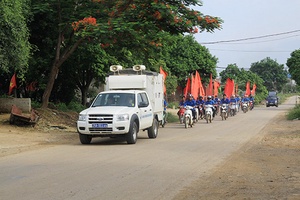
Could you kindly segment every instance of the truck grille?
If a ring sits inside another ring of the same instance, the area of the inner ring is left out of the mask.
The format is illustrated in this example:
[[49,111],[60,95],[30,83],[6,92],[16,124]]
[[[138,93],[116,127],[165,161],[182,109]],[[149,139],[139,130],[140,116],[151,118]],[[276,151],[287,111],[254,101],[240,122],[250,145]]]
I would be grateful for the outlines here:
[[111,132],[112,130],[112,125],[111,127],[113,120],[113,115],[100,115],[96,114],[94,115],[89,115],[88,122],[90,124],[106,124],[109,126],[105,127],[90,127],[89,130],[91,132]]

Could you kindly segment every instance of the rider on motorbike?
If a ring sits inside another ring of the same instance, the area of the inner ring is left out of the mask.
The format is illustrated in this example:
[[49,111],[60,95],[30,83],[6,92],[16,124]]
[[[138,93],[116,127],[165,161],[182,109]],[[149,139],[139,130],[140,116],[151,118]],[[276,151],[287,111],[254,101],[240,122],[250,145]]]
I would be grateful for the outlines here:
[[[225,104],[227,105],[227,112],[228,110],[228,104],[230,103],[228,98],[227,98],[226,94],[223,94],[223,97],[220,101],[220,105]],[[220,113],[221,115],[221,112]]]
[[241,101],[241,100],[238,94],[236,95],[237,105],[237,112],[239,112]]
[[214,101],[217,103],[220,101],[217,95],[215,95]]
[[201,119],[203,118],[204,112],[203,114],[203,109],[202,110],[201,107],[203,108],[203,105],[205,102],[203,99],[203,98],[200,94],[196,102],[196,104],[198,108]]
[[195,108],[196,104],[196,100],[194,100],[193,96],[190,94],[188,99],[184,102],[184,106],[192,106],[193,107],[192,112],[193,116],[193,120],[196,120],[196,112]]
[[185,96],[183,94],[182,98],[179,103],[179,106],[184,106],[184,104],[186,100]]
[[250,94],[249,98],[249,102],[253,103],[251,104],[252,108],[251,109],[255,108],[254,107],[254,104],[255,100],[253,96]]
[[177,114],[180,120],[180,116],[183,115],[184,111],[184,104],[186,99],[184,95],[183,94],[182,98],[179,103],[179,109],[177,113]]
[[215,102],[213,101],[211,96],[208,96],[207,98],[207,102],[206,100],[205,105],[212,105],[213,115],[214,118],[215,116],[216,110],[214,106]]
[[234,111],[234,114],[237,110],[237,101],[235,97],[235,95],[232,95],[230,99],[230,103],[231,105],[235,105],[233,108],[233,106],[229,108],[234,109],[233,113]]
[[249,104],[250,99],[249,99],[247,95],[245,95],[242,100],[242,101],[240,102]]

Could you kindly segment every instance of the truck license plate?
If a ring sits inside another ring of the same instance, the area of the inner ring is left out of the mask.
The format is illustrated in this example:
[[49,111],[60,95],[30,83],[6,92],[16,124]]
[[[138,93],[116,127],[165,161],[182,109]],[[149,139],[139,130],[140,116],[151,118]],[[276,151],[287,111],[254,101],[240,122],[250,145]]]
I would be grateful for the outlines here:
[[108,124],[98,123],[93,123],[92,126],[94,128],[107,128],[108,126]]

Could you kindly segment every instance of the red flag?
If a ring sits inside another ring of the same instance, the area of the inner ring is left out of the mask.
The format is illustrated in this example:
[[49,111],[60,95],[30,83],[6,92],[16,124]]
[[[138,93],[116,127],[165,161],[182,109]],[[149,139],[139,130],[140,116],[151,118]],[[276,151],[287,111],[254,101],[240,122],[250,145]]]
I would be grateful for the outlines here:
[[224,92],[229,99],[232,95],[234,88],[234,84],[233,80],[232,80],[229,78],[227,78],[224,90]]
[[16,75],[14,74],[11,79],[9,88],[9,92],[8,95],[11,95],[13,89],[17,87],[16,80]]
[[202,83],[200,75],[198,72],[199,71],[196,71],[196,75],[199,85],[199,95],[204,97],[205,95],[205,91],[203,86]]
[[168,73],[161,68],[163,67],[160,67],[160,74],[164,75],[163,76],[164,86],[164,94],[166,94],[166,87],[165,82],[166,78],[168,75]]
[[235,85],[234,80],[232,80],[233,86],[232,84],[232,89],[231,96],[234,95],[235,95]]
[[245,95],[249,96],[250,94],[250,82],[248,81],[247,80],[246,87]]
[[213,90],[212,79],[212,74],[210,74],[210,79],[208,87],[207,95],[210,96],[214,95],[213,94]]
[[256,86],[256,84],[253,84],[253,87],[251,91],[251,95],[254,96],[255,96]]
[[191,81],[189,77],[187,80],[186,87],[184,88],[184,92],[183,90],[185,96],[186,96],[188,95],[186,94],[191,92]]
[[215,80],[213,84],[214,86],[214,96],[218,95],[218,90],[220,86],[220,83],[216,81]]
[[191,93],[196,100],[199,94],[200,84],[200,82],[199,75],[197,71],[196,72],[194,76],[192,76],[192,78]]

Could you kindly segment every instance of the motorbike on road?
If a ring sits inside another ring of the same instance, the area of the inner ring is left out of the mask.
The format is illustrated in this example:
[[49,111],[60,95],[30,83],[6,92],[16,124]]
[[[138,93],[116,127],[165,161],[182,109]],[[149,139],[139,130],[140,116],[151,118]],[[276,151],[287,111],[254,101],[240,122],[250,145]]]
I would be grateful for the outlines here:
[[205,105],[205,116],[207,124],[209,121],[211,123],[213,119],[213,105]]
[[253,101],[249,101],[249,108],[250,112],[254,107],[254,105]]
[[243,102],[242,105],[242,109],[245,114],[248,110],[248,103],[247,102]]
[[230,103],[229,112],[230,112],[230,116],[235,116],[237,111],[237,108],[236,103]]
[[225,118],[225,121],[228,117],[228,105],[226,104],[222,104],[220,108],[220,112],[222,112],[220,114],[223,121]]
[[182,124],[184,121],[184,116],[185,110],[184,106],[180,106],[178,111],[177,114],[178,115],[180,124]]
[[192,127],[194,123],[193,118],[192,109],[194,108],[191,106],[185,106],[184,118],[184,122],[185,128]]

